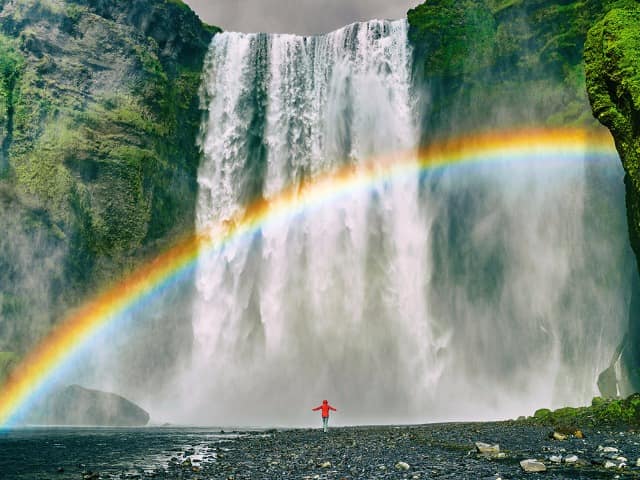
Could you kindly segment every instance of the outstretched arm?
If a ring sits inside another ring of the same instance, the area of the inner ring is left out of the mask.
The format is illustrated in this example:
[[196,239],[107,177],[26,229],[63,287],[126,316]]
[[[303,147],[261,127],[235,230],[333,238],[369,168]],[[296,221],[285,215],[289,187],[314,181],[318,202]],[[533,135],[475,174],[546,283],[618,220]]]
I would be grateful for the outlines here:
[[332,406],[329,406],[329,409],[335,411],[337,411],[337,409]]
[[312,411],[317,411],[321,409],[322,407],[323,406],[319,406],[315,408],[312,408]]

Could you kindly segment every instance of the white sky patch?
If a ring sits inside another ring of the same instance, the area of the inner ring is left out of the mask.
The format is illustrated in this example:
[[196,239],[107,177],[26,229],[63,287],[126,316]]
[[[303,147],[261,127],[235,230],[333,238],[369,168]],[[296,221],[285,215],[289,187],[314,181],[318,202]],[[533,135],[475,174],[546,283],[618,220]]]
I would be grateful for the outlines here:
[[422,0],[183,0],[196,11],[204,22],[222,27],[226,31],[312,34],[328,32],[357,21],[364,21],[372,19],[397,19],[404,18],[408,10],[420,4]]

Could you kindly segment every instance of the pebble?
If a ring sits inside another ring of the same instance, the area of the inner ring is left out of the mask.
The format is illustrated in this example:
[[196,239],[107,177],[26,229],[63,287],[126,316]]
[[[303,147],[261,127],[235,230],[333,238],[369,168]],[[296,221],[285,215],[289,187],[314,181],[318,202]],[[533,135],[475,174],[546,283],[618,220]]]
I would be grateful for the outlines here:
[[562,456],[557,455],[554,455],[550,456],[549,460],[554,463],[561,463],[562,461]]
[[541,462],[535,459],[527,459],[520,462],[521,468],[526,472],[542,472],[546,471],[546,466]]
[[410,465],[408,463],[401,461],[397,463],[396,462],[395,468],[398,470],[402,471],[406,471],[410,469]]
[[564,458],[564,462],[568,464],[574,463],[578,462],[578,457],[575,455],[569,455],[565,457]]
[[499,444],[493,444],[493,445],[482,442],[475,442],[475,445],[478,452],[482,454],[487,454],[492,455],[497,454],[500,452],[500,448]]
[[619,451],[617,448],[608,446],[606,447],[599,446],[597,451],[601,451],[605,453],[618,453]]
[[609,469],[617,467],[617,464],[614,462],[610,460],[607,460],[604,464],[604,468],[607,469]]
[[319,465],[320,468],[330,468],[332,464],[328,461],[326,461],[320,464]]
[[553,432],[553,439],[560,441],[566,440],[567,436],[558,432]]

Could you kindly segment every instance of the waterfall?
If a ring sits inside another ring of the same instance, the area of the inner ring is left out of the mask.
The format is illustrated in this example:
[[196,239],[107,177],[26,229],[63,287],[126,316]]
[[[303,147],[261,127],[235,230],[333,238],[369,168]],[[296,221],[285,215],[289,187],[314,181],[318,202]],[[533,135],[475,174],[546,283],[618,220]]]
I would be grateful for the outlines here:
[[[252,237],[241,239],[200,260],[196,276],[197,298],[193,307],[194,348],[191,369],[185,375],[184,421],[223,425],[302,425],[316,422],[310,408],[326,397],[338,407],[337,422],[411,422],[492,418],[529,413],[541,406],[586,402],[595,394],[595,380],[621,336],[628,297],[623,287],[629,269],[606,274],[609,290],[595,284],[591,274],[605,264],[624,263],[623,241],[598,243],[588,239],[589,166],[578,164],[562,176],[525,165],[515,167],[507,163],[468,171],[451,168],[438,173],[381,184],[368,191],[351,193],[309,212],[268,224]],[[347,164],[358,170],[378,157],[417,149],[419,135],[406,21],[373,21],[351,25],[323,36],[224,33],[215,36],[207,61],[202,95],[209,113],[203,127],[204,160],[200,168],[197,228],[203,232],[229,220],[254,200],[272,198],[281,190]]]

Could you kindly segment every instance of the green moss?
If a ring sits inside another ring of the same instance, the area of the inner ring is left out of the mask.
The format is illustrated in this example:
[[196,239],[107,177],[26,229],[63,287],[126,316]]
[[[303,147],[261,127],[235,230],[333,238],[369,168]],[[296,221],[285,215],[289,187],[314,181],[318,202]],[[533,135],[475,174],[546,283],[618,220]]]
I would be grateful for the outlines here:
[[625,399],[605,400],[599,397],[594,398],[590,407],[567,407],[552,411],[545,409],[536,411],[533,416],[525,421],[529,423],[552,426],[557,429],[569,425],[573,426],[567,430],[589,427],[628,427],[635,428],[640,426],[640,394],[635,394]]
[[17,363],[19,359],[18,355],[12,352],[0,352],[0,384],[1,386],[7,376],[11,371]]
[[640,31],[637,27],[640,22],[640,6],[634,2],[616,2],[618,8],[614,8],[590,30],[585,50],[587,89],[594,115],[599,121],[610,129],[613,135],[627,175],[627,209],[631,244],[640,263],[640,96]]
[[[409,12],[409,37],[414,49],[416,79],[429,98],[423,120],[423,142],[430,142],[435,137],[458,135],[462,132],[535,125],[566,126],[595,126],[584,87],[585,72],[582,57],[585,39],[590,25],[604,15],[605,7],[602,2],[584,1],[555,2],[548,0],[532,2],[501,0],[487,0],[454,2],[450,0],[430,0]],[[515,105],[527,105],[527,108],[514,108]]]
[[490,64],[493,59],[492,53],[495,45],[495,28],[494,19],[488,7],[483,2],[469,1],[442,0],[437,2],[427,2],[407,12],[411,28],[410,32],[411,40],[418,48],[417,57],[426,59],[421,67],[432,75],[453,74],[457,75],[470,74]]

